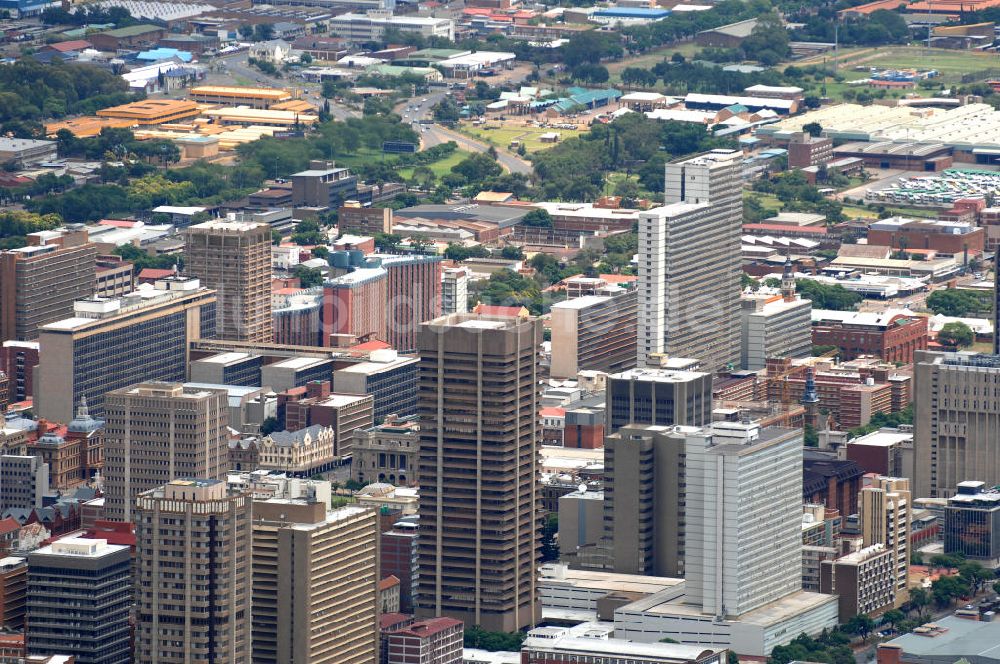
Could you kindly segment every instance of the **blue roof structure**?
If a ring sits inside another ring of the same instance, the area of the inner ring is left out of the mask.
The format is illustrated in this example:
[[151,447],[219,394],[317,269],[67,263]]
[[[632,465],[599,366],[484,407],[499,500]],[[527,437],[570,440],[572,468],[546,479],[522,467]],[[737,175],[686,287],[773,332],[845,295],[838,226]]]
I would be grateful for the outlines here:
[[183,51],[173,48],[160,47],[158,48],[142,52],[137,55],[136,59],[150,62],[171,59],[176,57],[183,62],[191,62],[193,58],[192,54],[187,51]]

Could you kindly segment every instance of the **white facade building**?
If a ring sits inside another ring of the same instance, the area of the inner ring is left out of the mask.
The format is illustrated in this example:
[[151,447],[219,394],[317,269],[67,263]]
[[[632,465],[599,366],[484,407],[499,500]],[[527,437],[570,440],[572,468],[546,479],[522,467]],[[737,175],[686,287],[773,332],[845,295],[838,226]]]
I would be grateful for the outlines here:
[[667,164],[665,171],[665,205],[639,214],[639,325],[637,365],[645,365],[647,356],[653,353],[699,358],[711,371],[739,361],[739,330],[742,210],[741,153],[730,150],[716,150],[684,161]]
[[470,271],[467,267],[456,267],[442,269],[441,311],[443,315],[458,313],[466,313],[468,309],[468,283]]

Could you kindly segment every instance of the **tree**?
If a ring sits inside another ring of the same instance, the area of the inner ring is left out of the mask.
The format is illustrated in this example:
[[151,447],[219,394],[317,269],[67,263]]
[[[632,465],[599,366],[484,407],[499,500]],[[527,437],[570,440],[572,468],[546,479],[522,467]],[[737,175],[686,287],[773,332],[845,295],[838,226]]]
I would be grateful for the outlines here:
[[818,434],[815,429],[811,424],[805,424],[803,431],[803,437],[804,445],[808,447],[819,447],[819,439]]
[[435,120],[440,123],[450,125],[459,121],[461,117],[461,110],[455,101],[450,97],[444,97],[433,109],[433,115]]
[[312,56],[308,53],[303,52],[300,58],[300,63],[304,65],[310,65],[313,61]]
[[908,611],[912,610],[919,614],[922,608],[928,605],[929,601],[928,591],[923,588],[911,588],[909,600],[907,607]]
[[865,643],[869,635],[875,628],[874,620],[866,614],[862,613],[851,618],[844,626],[846,632],[860,636]]
[[976,317],[988,314],[991,310],[989,299],[974,291],[954,289],[939,289],[929,295],[926,301],[927,307],[936,314],[955,317]]
[[497,176],[502,173],[502,169],[498,163],[487,154],[483,153],[474,153],[452,167],[451,171],[465,177],[466,181],[471,184],[476,184],[481,183],[489,178]]
[[535,227],[541,227],[548,228],[552,227],[552,219],[550,214],[544,209],[535,209],[526,214],[519,223],[524,226]]
[[489,651],[520,651],[522,645],[526,635],[522,632],[507,633],[503,632],[492,632],[484,630],[477,626],[466,627],[464,634],[464,648],[476,648]]
[[963,348],[971,346],[975,340],[975,335],[972,329],[966,324],[960,321],[946,323],[938,333],[937,338],[938,342],[945,346],[956,348]]
[[541,541],[541,550],[542,562],[553,562],[559,560],[559,549],[557,541],[558,529],[558,514],[549,514],[542,526]]
[[801,129],[813,137],[817,137],[821,136],[823,129],[819,123],[815,122],[811,122],[803,125]]
[[278,419],[274,417],[268,417],[263,420],[260,429],[260,431],[263,436],[271,435],[270,434],[281,430],[282,428]]
[[255,25],[253,29],[253,33],[255,41],[268,41],[274,38],[275,33],[273,24],[268,23],[261,23]]
[[299,279],[302,288],[310,288],[322,285],[324,279],[322,271],[317,268],[312,268],[302,265],[297,265],[293,268],[292,275]]
[[399,246],[401,243],[403,238],[394,234],[376,233],[374,237],[374,241],[377,248],[381,251],[391,253],[398,251]]
[[503,247],[501,251],[501,257],[505,259],[519,260],[523,260],[525,257],[524,251],[520,246],[509,245]]
[[310,220],[303,220],[296,225],[295,230],[291,237],[292,242],[300,246],[315,245],[323,243],[325,237],[318,223]]
[[887,611],[883,615],[883,619],[887,622],[892,625],[893,629],[898,630],[899,625],[906,617],[904,613],[897,609],[892,609]]

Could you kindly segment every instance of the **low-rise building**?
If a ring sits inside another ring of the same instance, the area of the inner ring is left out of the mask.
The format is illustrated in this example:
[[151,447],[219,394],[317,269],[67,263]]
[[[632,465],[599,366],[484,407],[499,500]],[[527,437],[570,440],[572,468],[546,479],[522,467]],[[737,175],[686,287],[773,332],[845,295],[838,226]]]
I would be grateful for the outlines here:
[[386,418],[382,424],[369,428],[355,430],[352,446],[352,478],[359,483],[385,482],[403,486],[416,486],[418,482],[416,461],[419,445],[419,418],[415,415],[399,418],[393,415]]
[[904,310],[892,309],[879,313],[820,310],[813,309],[812,314],[812,344],[822,346],[835,346],[841,349],[843,359],[850,360],[862,355],[874,355],[888,362],[912,363],[917,350],[926,350],[928,342],[928,320]]
[[405,628],[390,632],[387,636],[387,664],[462,664],[464,629],[462,621],[446,617],[436,617],[412,622]]
[[839,618],[843,623],[860,614],[875,616],[894,607],[895,594],[895,563],[893,553],[883,544],[874,544],[834,560],[826,560],[821,563],[820,592],[837,596],[839,603]]
[[727,660],[727,649],[669,643],[640,643],[613,637],[614,630],[605,625],[585,623],[572,628],[541,627],[530,630],[522,646],[522,664],[574,664],[578,662],[587,662],[593,664],[617,664],[624,661],[634,664],[721,664]]
[[275,432],[263,437],[258,446],[259,459],[258,468],[266,470],[278,470],[294,476],[307,477],[330,470],[341,460],[335,452],[335,434],[334,429],[317,424],[301,430]]
[[948,499],[948,503],[944,510],[944,554],[961,554],[967,559],[979,562],[988,567],[993,568],[1000,566],[1000,492],[995,489],[987,489],[986,483],[979,481],[966,481],[958,484],[956,493]]
[[0,163],[11,164],[17,168],[22,168],[55,158],[57,153],[57,146],[56,141],[0,137]]

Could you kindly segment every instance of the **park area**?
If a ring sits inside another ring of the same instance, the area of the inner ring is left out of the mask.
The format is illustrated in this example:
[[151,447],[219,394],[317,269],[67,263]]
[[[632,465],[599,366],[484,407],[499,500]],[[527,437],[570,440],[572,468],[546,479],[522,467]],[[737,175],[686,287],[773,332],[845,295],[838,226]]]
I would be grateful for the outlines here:
[[[553,147],[560,142],[579,135],[583,130],[551,127],[540,127],[529,124],[525,120],[509,121],[490,120],[483,124],[463,123],[460,127],[460,131],[472,137],[483,141],[500,149],[510,149],[516,151],[516,147],[510,148],[511,144],[515,142],[524,145],[528,154]],[[558,140],[554,142],[547,142],[541,138],[547,134],[558,134]]]

